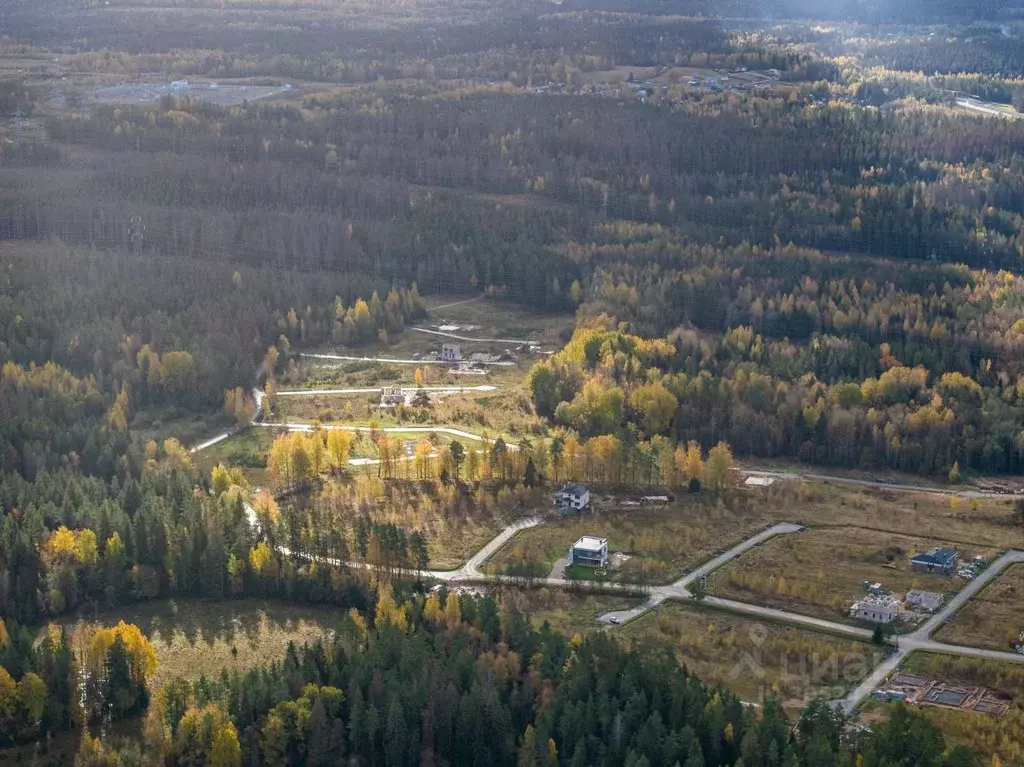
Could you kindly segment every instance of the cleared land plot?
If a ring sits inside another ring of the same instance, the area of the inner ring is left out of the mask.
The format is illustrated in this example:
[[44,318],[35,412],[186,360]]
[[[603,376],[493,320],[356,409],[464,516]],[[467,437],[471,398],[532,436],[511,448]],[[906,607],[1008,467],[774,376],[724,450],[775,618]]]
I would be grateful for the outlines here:
[[788,709],[803,709],[814,696],[839,697],[864,677],[883,657],[880,650],[865,643],[791,627],[757,621],[717,611],[665,602],[658,610],[647,613],[617,630],[623,641],[649,642],[673,647],[681,662],[706,682],[723,684],[747,702],[760,702],[766,693],[780,695]]
[[130,83],[99,88],[94,93],[95,99],[101,103],[119,103],[123,104],[144,103],[152,103],[166,96],[170,96],[200,100],[222,106],[228,106],[264,98],[291,91],[291,87],[275,86],[258,86],[234,84],[221,84],[202,82],[190,82],[187,87],[175,88],[169,83]]
[[[546,435],[549,429],[535,414],[529,396],[518,386],[514,389],[502,389],[491,392],[476,392],[428,393],[430,403],[427,407],[407,406],[379,408],[379,396],[374,394],[292,396],[279,398],[272,419],[276,422],[307,423],[318,420],[325,424],[363,426],[373,423],[382,427],[423,426],[438,425],[458,428],[493,439],[499,437],[516,442],[525,438],[537,439]],[[469,383],[476,384],[477,378]]]
[[207,472],[219,463],[232,467],[240,468],[250,483],[257,486],[267,486],[270,481],[269,475],[266,470],[266,457],[275,436],[275,430],[262,428],[249,428],[193,455],[192,460],[196,467]]
[[1015,521],[1012,501],[1001,499],[966,500],[936,493],[899,492],[882,488],[862,488],[828,484],[818,481],[798,482],[784,481],[775,484],[768,493],[754,491],[747,494],[748,504],[772,521],[802,522],[812,526],[836,525],[841,526],[851,525],[913,537],[954,543],[963,554],[973,556],[989,549],[1024,548],[1024,527]]
[[194,679],[202,675],[215,678],[222,669],[244,671],[256,665],[280,660],[290,641],[300,644],[315,641],[327,635],[340,621],[342,613],[336,610],[294,605],[266,600],[210,601],[170,599],[119,609],[116,614],[102,614],[97,622],[111,625],[120,620],[136,624],[149,638],[157,652],[158,666],[150,687],[155,690],[176,677]]
[[814,528],[798,535],[778,537],[746,553],[711,576],[708,589],[714,594],[749,602],[765,602],[801,613],[828,618],[846,617],[852,602],[864,595],[863,582],[881,582],[886,589],[901,595],[914,588],[945,593],[960,587],[963,582],[941,576],[916,573],[910,570],[909,559],[913,554],[948,542],[897,535],[854,527]]
[[608,538],[609,552],[626,552],[631,556],[621,567],[621,577],[628,579],[643,577],[653,583],[670,582],[680,577],[686,568],[692,568],[765,525],[756,516],[734,513],[725,508],[694,501],[665,506],[609,511],[595,510],[576,517],[559,518],[548,523],[522,532],[491,560],[492,572],[503,572],[511,566],[522,572],[549,569],[557,560],[566,556],[570,546],[584,534]]
[[553,630],[571,636],[575,634],[586,634],[608,628],[596,621],[597,617],[609,611],[629,609],[638,605],[641,600],[620,596],[596,595],[577,595],[561,589],[542,588],[537,590],[527,590],[509,589],[504,594],[504,598],[514,602],[531,617],[532,624],[538,629],[546,620]]
[[958,612],[952,621],[939,630],[934,637],[940,641],[1008,651],[1013,649],[1012,644],[1024,630],[1024,565],[1017,565],[1008,569]]

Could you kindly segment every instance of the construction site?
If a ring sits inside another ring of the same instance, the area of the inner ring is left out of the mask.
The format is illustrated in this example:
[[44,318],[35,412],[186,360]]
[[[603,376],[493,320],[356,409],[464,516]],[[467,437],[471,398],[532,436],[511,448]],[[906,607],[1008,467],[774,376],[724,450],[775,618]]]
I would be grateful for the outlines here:
[[901,672],[892,677],[885,689],[880,689],[875,692],[875,698],[884,701],[901,701],[928,706],[939,706],[1000,716],[1008,710],[1011,702],[998,696],[996,692],[984,686],[949,683],[943,681]]

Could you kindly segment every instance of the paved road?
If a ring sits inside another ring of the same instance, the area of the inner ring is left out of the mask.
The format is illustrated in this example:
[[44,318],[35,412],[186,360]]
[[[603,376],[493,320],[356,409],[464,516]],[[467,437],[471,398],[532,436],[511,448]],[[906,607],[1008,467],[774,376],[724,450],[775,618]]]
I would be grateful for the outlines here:
[[993,498],[1010,500],[1024,499],[1024,493],[996,492],[955,488],[933,485],[923,485],[875,480],[867,480],[837,475],[832,475],[814,472],[773,470],[751,467],[736,469],[744,476],[765,476],[791,480],[814,480],[832,483],[883,489],[901,492],[930,493],[944,495],[954,495],[969,499]]
[[[197,445],[190,449],[190,453],[197,453],[215,445],[243,431],[246,426],[237,426]],[[263,413],[263,405],[264,393],[259,387],[255,387],[250,391],[256,406],[254,412],[250,426],[260,419]]]
[[613,618],[617,618],[620,625],[641,615],[649,609],[656,607],[668,599],[693,599],[688,587],[698,580],[702,575],[706,575],[749,550],[774,537],[779,535],[796,533],[803,529],[803,526],[790,523],[779,523],[745,540],[671,584],[651,588],[649,603],[628,610],[608,612],[598,617],[599,622],[610,624],[614,623]]
[[790,612],[778,609],[721,598],[708,596],[702,600],[702,604],[775,622],[792,624],[816,630],[863,640],[870,640],[873,634],[873,630],[862,627]]
[[[345,388],[339,389],[284,390],[277,393],[279,397],[296,396],[341,395],[356,394],[380,394],[385,388]],[[499,388],[494,385],[470,386],[408,387],[406,391],[422,391],[434,393],[494,392]]]
[[520,531],[540,525],[542,521],[536,517],[524,518],[506,527],[494,538],[472,557],[466,563],[460,571],[464,577],[475,578],[481,578],[485,576],[480,569],[489,559]]
[[466,304],[478,301],[484,298],[487,294],[481,294],[472,298],[431,307],[427,307],[427,311],[431,312],[452,307]]
[[[432,358],[419,359],[405,358],[374,357],[307,353],[301,353],[299,357],[339,361],[352,361],[375,362],[394,364],[421,365],[428,364],[452,366],[462,362],[469,362],[469,359],[453,362]],[[474,364],[481,364],[491,366],[513,366],[517,363],[510,361],[474,361]]]
[[851,713],[898,668],[907,655],[916,650],[920,650],[1014,662],[1024,663],[1024,655],[942,643],[931,640],[931,635],[956,613],[963,605],[1009,566],[1024,562],[1024,551],[1009,551],[997,559],[945,604],[940,610],[913,633],[897,637],[897,650],[889,657],[843,699],[838,702],[846,713]]
[[465,336],[443,331],[419,327],[407,327],[405,330],[470,342],[496,343],[522,345],[531,343],[528,339],[507,339]]
[[994,104],[990,102],[986,102],[976,99],[969,99],[957,99],[956,103],[958,106],[989,115],[1003,117],[1013,119],[1019,119],[1024,117],[1020,112],[1007,110],[1005,105]]
[[[436,433],[445,434],[467,440],[479,442],[492,441],[489,438],[455,428],[440,426],[413,426],[374,428],[363,426],[354,426],[342,424],[322,424],[318,428],[325,430],[337,430],[359,432],[365,432],[379,431],[385,433]],[[256,426],[307,432],[315,430],[312,424],[284,422],[261,422],[252,424]],[[506,442],[506,448],[513,450],[519,449],[517,444]]]

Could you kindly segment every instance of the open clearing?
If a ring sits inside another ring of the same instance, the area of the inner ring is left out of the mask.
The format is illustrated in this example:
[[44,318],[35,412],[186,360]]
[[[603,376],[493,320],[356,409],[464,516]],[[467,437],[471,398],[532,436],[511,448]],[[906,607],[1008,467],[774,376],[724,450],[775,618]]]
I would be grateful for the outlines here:
[[609,611],[629,609],[638,605],[640,600],[623,596],[573,594],[563,589],[552,589],[544,587],[536,590],[508,589],[503,592],[503,597],[513,602],[522,610],[530,615],[533,625],[538,629],[546,620],[552,629],[569,636],[576,634],[583,635],[608,628],[597,622],[596,617]]
[[207,601],[184,599],[169,599],[122,608],[114,614],[100,614],[97,623],[112,624],[120,620],[136,624],[149,638],[157,652],[158,666],[150,687],[154,691],[176,677],[194,679],[202,675],[216,678],[222,668],[242,672],[257,665],[280,660],[289,642],[306,643],[325,637],[340,620],[343,613],[339,610],[288,604],[269,600]]
[[[881,582],[885,588],[900,595],[913,588],[942,592],[958,589],[962,581],[935,575],[915,573],[910,570],[909,559],[912,555],[937,545],[951,545],[947,542],[903,536],[855,527],[828,527],[809,530],[799,535],[776,538],[747,553],[712,575],[709,582],[709,590],[716,595],[744,601],[767,602],[782,608],[820,617],[836,619],[847,616],[850,604],[864,595],[863,582]],[[964,554],[993,553],[973,550]]]
[[167,96],[205,101],[221,106],[229,106],[260,99],[291,91],[292,86],[261,86],[192,81],[182,87],[176,87],[169,83],[130,83],[106,86],[95,90],[94,97],[99,103],[122,104],[151,103]]
[[946,642],[1007,651],[1013,650],[1012,643],[1019,640],[1019,636],[1024,630],[1024,565],[1017,565],[1008,569],[970,602],[945,626],[936,633],[935,639]]
[[636,507],[625,510],[603,510],[599,507],[581,516],[561,518],[523,532],[493,558],[491,572],[504,572],[509,566],[538,573],[566,555],[571,544],[584,534],[607,538],[610,552],[626,552],[631,557],[622,564],[622,575],[633,579],[643,575],[650,583],[668,583],[680,577],[685,569],[694,567],[728,545],[763,526],[758,516],[734,512],[726,507],[687,498],[670,507]]
[[718,611],[666,602],[658,610],[650,612],[621,627],[621,639],[673,647],[680,661],[706,682],[723,684],[747,702],[760,702],[765,694],[778,694],[789,710],[803,709],[814,696],[838,697],[864,677],[882,658],[882,651],[866,643],[740,617]]

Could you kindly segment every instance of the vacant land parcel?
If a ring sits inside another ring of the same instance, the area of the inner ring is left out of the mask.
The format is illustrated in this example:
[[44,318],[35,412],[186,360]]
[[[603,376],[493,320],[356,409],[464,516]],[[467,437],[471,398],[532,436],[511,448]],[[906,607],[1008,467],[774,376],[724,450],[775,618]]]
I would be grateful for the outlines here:
[[758,702],[766,694],[779,695],[789,709],[802,709],[814,697],[838,698],[860,680],[883,658],[882,651],[866,643],[748,619],[716,611],[666,603],[662,607],[623,626],[619,635],[624,640],[648,641],[673,647],[681,662],[705,681],[724,684],[747,701]]
[[956,546],[950,543],[900,535],[854,527],[824,527],[811,529],[800,535],[777,538],[747,553],[712,576],[709,590],[716,594],[746,601],[765,601],[808,614],[830,618],[846,616],[851,603],[864,594],[863,582],[881,583],[885,589],[900,594],[912,589],[945,592],[959,588],[960,582],[943,576],[913,572],[908,562],[913,555],[939,545]]
[[934,638],[947,642],[1007,651],[1011,650],[1021,642],[1021,636],[1024,632],[1024,566],[1018,565],[1005,571],[961,610],[950,623],[940,629]]

